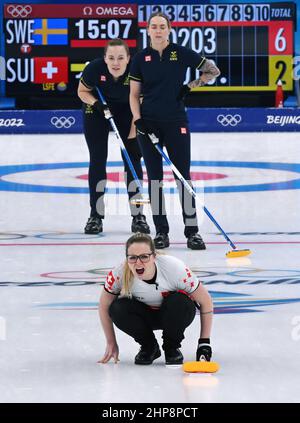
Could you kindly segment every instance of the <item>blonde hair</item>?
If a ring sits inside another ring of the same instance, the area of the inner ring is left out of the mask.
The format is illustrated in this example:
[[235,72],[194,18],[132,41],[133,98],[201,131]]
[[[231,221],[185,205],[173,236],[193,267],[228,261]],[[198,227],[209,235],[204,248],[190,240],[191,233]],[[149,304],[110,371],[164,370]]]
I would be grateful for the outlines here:
[[[138,232],[133,235],[126,241],[125,252],[127,257],[129,247],[133,244],[136,243],[144,243],[148,245],[150,247],[151,253],[157,254],[153,240],[149,235],[142,233]],[[127,260],[125,260],[123,270],[123,283],[122,290],[121,294],[130,297],[130,293],[133,281],[133,274],[128,265]]]

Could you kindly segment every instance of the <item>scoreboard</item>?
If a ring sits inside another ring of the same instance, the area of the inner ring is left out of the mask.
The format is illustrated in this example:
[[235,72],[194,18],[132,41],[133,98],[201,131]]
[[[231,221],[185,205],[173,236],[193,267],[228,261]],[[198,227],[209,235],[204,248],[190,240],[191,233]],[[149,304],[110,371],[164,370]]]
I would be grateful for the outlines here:
[[[277,82],[280,78],[286,90],[293,90],[293,70],[294,34],[296,18],[296,4],[291,2],[283,3],[255,3],[192,5],[171,5],[139,6],[139,30],[141,47],[145,47],[147,42],[146,27],[146,22],[152,12],[163,11],[172,22],[171,41],[187,46],[206,57],[215,61],[221,71],[221,76],[209,86],[202,87],[200,91],[268,91],[276,89]],[[194,79],[200,75],[187,75],[187,80]]]
[[[163,11],[172,21],[171,41],[188,47],[214,61],[221,70],[221,77],[204,87],[200,91],[274,91],[280,78],[286,91],[293,90],[293,72],[294,34],[296,27],[296,2],[260,3],[246,3],[170,5],[104,4],[4,4],[5,57],[6,61],[6,96],[38,96],[46,94],[50,96],[75,96],[81,73],[87,62],[103,55],[103,49],[109,39],[122,38],[127,42],[132,55],[147,45],[147,20],[152,12]],[[186,82],[200,76],[196,70],[190,69],[187,73]]]
[[133,4],[98,4],[92,5],[76,4],[7,4],[4,7],[5,54],[6,58],[6,95],[11,96],[31,95],[36,96],[43,94],[64,96],[69,95],[75,96],[82,71],[87,63],[95,58],[103,56],[104,47],[110,39],[121,38],[126,41],[132,54],[136,53],[137,43],[137,6]]

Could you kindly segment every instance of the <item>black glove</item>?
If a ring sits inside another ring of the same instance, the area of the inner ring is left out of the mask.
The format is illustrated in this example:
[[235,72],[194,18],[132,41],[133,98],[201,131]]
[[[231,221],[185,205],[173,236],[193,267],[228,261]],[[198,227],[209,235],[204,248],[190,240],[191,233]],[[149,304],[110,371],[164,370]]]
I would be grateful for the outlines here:
[[138,138],[133,138],[129,139],[124,139],[124,145],[131,159],[138,162],[141,160],[142,156],[139,145],[137,139]]
[[185,100],[184,99],[185,97],[190,91],[191,90],[188,85],[183,85],[181,88],[177,97],[177,101]]
[[151,133],[151,131],[147,126],[147,125],[144,120],[140,118],[141,119],[137,119],[134,123],[136,127],[137,131],[138,134],[143,135],[147,135]]
[[101,114],[105,115],[105,112],[109,112],[109,109],[107,105],[105,103],[105,106],[102,102],[101,103],[98,99],[92,106],[94,110],[98,111]]
[[196,360],[199,361],[211,361],[212,351],[210,344],[210,339],[208,338],[200,338],[198,341],[198,345],[196,355]]

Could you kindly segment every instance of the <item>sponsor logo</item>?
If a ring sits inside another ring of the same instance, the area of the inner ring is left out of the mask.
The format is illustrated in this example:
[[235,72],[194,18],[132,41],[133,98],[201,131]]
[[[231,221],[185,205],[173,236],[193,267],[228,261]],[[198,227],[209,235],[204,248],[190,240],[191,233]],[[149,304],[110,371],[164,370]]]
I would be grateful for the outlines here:
[[76,121],[76,120],[73,116],[69,116],[67,117],[63,116],[57,117],[55,116],[51,118],[51,124],[57,128],[58,129],[64,128],[67,129],[74,125]]
[[170,56],[170,61],[176,61],[178,60],[177,56],[177,52],[175,51],[171,51]]
[[109,16],[127,16],[129,15],[134,16],[134,12],[132,8],[131,7],[117,6],[106,7],[104,6],[99,6],[95,8],[92,6],[87,6],[83,8],[83,15],[90,15]]
[[217,120],[223,127],[231,126],[233,127],[238,125],[242,120],[242,119],[241,115],[237,114],[233,115],[229,114],[225,115],[221,114],[217,116]]
[[291,124],[295,124],[300,125],[300,115],[287,116],[277,115],[267,115],[267,124],[279,125],[280,127]]
[[7,13],[11,15],[12,17],[17,18],[24,18],[28,17],[31,13],[32,11],[32,7],[29,5],[8,5],[6,9]]
[[88,16],[93,14],[93,10],[92,7],[84,7],[83,9],[83,13],[84,15],[88,15]]

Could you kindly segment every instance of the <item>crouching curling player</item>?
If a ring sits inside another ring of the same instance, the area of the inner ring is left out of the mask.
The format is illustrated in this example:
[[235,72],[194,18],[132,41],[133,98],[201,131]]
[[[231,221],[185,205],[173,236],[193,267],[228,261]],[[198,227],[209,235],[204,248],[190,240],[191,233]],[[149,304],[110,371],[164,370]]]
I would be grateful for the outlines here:
[[192,323],[196,313],[196,303],[200,308],[200,321],[201,327],[196,354],[196,361],[203,360],[210,361],[212,354],[210,343],[210,337],[213,313],[213,305],[211,296],[194,274],[182,261],[169,255],[163,255],[156,252],[152,238],[148,234],[136,233],[126,241],[126,258],[124,262],[109,272],[99,303],[99,315],[106,339],[106,349],[100,363],[106,363],[112,358],[116,363],[119,359],[119,350],[114,329],[114,325],[134,339],[140,345],[140,349],[135,358],[135,364],[148,365],[161,356],[161,352],[154,333],[155,330],[162,330],[163,348],[166,365],[183,364],[183,356],[180,349],[186,328]]

